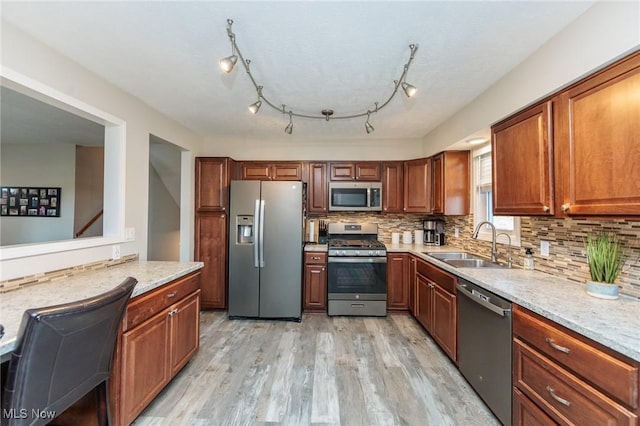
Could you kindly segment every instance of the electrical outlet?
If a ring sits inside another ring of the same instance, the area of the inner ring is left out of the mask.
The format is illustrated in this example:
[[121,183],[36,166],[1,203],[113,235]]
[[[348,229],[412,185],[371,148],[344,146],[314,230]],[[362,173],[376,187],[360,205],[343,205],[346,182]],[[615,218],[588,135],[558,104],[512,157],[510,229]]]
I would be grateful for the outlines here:
[[548,257],[550,253],[550,243],[547,241],[541,241],[540,244],[540,255],[546,257]]
[[459,229],[458,227],[454,227],[454,235],[455,237],[459,237]]
[[131,241],[135,240],[135,228],[131,227],[132,228],[125,228],[125,240],[127,241]]
[[113,260],[117,260],[121,258],[120,245],[115,245],[113,246],[112,247],[112,258]]

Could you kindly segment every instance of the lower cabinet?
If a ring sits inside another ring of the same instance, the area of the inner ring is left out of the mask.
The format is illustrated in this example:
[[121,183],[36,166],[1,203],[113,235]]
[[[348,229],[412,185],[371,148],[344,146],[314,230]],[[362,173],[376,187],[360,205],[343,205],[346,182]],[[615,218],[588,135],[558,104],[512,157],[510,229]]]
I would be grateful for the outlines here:
[[111,379],[111,393],[112,419],[116,425],[129,425],[158,394],[191,358],[196,352],[199,346],[199,328],[200,294],[199,285],[200,273],[198,272],[172,282],[135,298],[130,302],[123,323],[123,331],[118,341],[113,368],[114,374]]
[[638,425],[640,399],[638,388],[640,384],[639,363],[629,359],[584,337],[568,330],[519,306],[514,306],[513,313],[513,395],[514,407],[513,416],[515,425],[559,424],[568,425]]
[[195,223],[195,260],[203,262],[201,282],[201,303],[203,309],[226,309],[227,305],[227,255],[228,251],[227,242],[227,215],[223,212],[197,213]]
[[327,253],[321,252],[305,252],[304,277],[304,300],[303,309],[308,312],[325,312],[327,309]]
[[456,277],[422,260],[416,260],[415,287],[415,299],[416,304],[414,316],[425,328],[442,349],[453,361],[457,363],[457,297],[455,291]]
[[404,253],[389,253],[387,256],[387,309],[393,311],[405,311],[409,309],[409,255]]

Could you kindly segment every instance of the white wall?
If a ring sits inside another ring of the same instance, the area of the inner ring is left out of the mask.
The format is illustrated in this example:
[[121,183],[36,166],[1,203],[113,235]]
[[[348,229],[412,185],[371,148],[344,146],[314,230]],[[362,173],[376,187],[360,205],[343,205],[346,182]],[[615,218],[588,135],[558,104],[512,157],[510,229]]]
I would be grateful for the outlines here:
[[[126,121],[126,173],[125,196],[125,226],[135,228],[136,240],[121,243],[121,255],[140,253],[141,259],[146,259],[147,243],[148,176],[149,138],[150,133],[190,151],[199,152],[202,141],[200,137],[90,72],[52,50],[47,46],[3,21],[0,27],[1,44],[0,48],[2,65],[106,112]],[[111,246],[101,246],[92,248],[0,261],[0,279],[7,279],[111,258]],[[185,216],[192,222],[192,204],[182,207],[187,209]],[[186,185],[192,190],[187,196],[193,201],[193,185]],[[193,253],[192,247],[185,252]]]
[[428,155],[436,153],[480,130],[488,127],[499,120],[568,84],[640,46],[640,2],[636,1],[630,2],[598,2],[517,67],[464,108],[423,138],[423,154]]
[[[148,235],[148,245],[147,256],[148,260],[169,261],[178,261],[180,258],[180,207],[165,185],[161,177],[153,166],[149,167],[149,212]],[[178,155],[178,169],[180,167]]]
[[2,141],[2,151],[0,180],[3,186],[40,187],[61,187],[61,193],[59,197],[60,217],[0,216],[0,242],[2,246],[48,241],[64,240],[73,238],[75,187],[75,145],[69,144],[13,144]]

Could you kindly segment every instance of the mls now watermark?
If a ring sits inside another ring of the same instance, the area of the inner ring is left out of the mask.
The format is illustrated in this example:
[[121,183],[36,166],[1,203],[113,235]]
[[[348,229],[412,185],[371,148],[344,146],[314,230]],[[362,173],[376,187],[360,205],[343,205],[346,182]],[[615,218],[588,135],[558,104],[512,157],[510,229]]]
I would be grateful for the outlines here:
[[37,419],[53,419],[57,416],[55,411],[36,409],[26,409],[3,409],[2,412],[4,418],[11,419]]

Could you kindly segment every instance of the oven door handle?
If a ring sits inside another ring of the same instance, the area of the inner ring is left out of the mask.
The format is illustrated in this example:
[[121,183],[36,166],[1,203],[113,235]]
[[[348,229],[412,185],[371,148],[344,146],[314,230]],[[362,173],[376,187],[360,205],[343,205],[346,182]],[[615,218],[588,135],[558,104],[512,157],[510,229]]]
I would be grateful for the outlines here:
[[479,297],[468,290],[466,286],[462,284],[457,284],[457,289],[459,293],[467,297],[472,301],[493,312],[503,317],[510,315],[512,309],[504,309]]
[[387,263],[386,257],[328,257],[328,263]]

